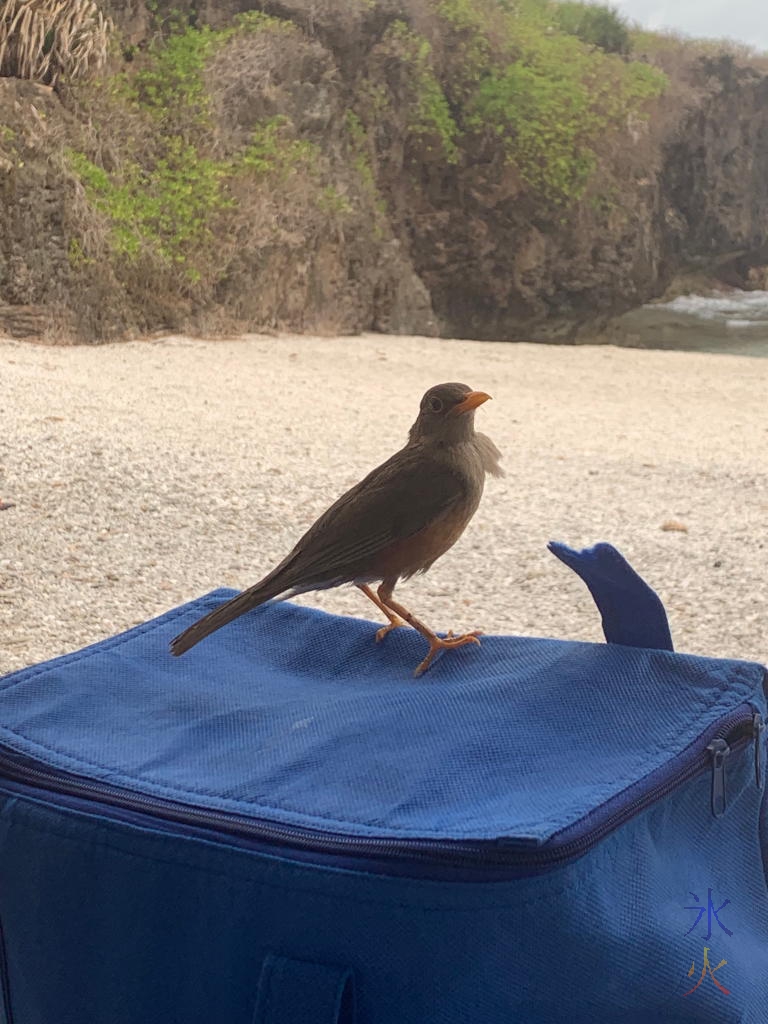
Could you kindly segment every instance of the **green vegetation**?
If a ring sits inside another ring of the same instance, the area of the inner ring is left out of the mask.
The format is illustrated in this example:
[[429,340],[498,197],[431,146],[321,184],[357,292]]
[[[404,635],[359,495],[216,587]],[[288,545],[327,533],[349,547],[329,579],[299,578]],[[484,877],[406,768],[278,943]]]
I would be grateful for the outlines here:
[[[353,167],[376,212],[376,232],[382,233],[385,206],[378,192],[374,167],[377,156],[370,129],[400,105],[413,152],[425,160],[456,164],[470,157],[479,140],[496,140],[532,197],[549,208],[564,208],[581,198],[600,165],[605,138],[625,132],[628,116],[640,116],[665,87],[665,76],[651,65],[625,59],[631,44],[626,24],[612,8],[575,2],[536,0],[430,0],[439,47],[401,20],[391,24],[381,44],[402,69],[403,93],[396,98],[379,80],[364,82],[346,121]],[[196,27],[180,16],[166,18],[161,35],[144,57],[129,64],[107,84],[117,119],[125,116],[133,124],[108,168],[86,151],[69,151],[69,159],[91,202],[107,219],[112,249],[117,258],[130,262],[149,252],[164,265],[180,269],[188,283],[196,283],[213,243],[217,221],[234,203],[232,184],[250,175],[256,187],[267,187],[265,179],[285,180],[299,168],[309,179],[321,155],[318,145],[299,137],[288,117],[277,115],[262,122],[239,152],[223,154],[214,142],[215,128],[207,70],[223,46],[238,36],[301,33],[294,24],[254,11],[239,16],[227,29]],[[351,208],[348,196],[332,184],[318,182],[315,203],[320,210],[341,215]],[[78,251],[71,260],[83,263]]]
[[322,189],[318,199],[318,206],[322,211],[331,215],[347,215],[353,212],[353,207],[348,197],[339,192],[333,185],[329,185]]
[[648,64],[624,59],[631,49],[629,28],[611,7],[573,2],[551,3],[546,0],[518,0],[514,5],[503,0],[433,0],[447,38],[444,52],[449,55],[442,72],[452,124],[451,143],[461,151],[463,135],[497,137],[533,197],[550,206],[565,207],[581,198],[600,163],[606,140],[625,131],[629,117],[642,117],[651,102],[663,93],[667,76]]
[[[450,166],[471,158],[478,145],[501,146],[533,200],[546,207],[562,209],[581,199],[600,168],[606,146],[626,132],[629,119],[642,120],[665,89],[667,76],[647,63],[626,59],[631,49],[630,29],[611,7],[575,2],[556,3],[544,0],[429,0],[434,17],[429,39],[402,21],[393,22],[382,41],[389,57],[398,61],[408,85],[405,91],[407,129],[423,161],[438,158]],[[368,123],[373,125],[387,105],[379,101],[375,118],[369,110]]]
[[[451,51],[455,56],[455,69],[447,85],[449,96],[458,104],[471,93],[471,87],[477,83],[493,63],[493,49],[491,41],[491,29],[495,27],[491,16],[494,12],[479,7],[471,0],[439,0],[436,10],[448,39]],[[502,8],[498,7],[496,16]]]
[[209,99],[205,89],[203,77],[206,66],[216,47],[224,41],[220,34],[205,26],[200,29],[189,28],[153,46],[149,65],[140,69],[126,83],[126,97],[142,105],[157,118],[186,116],[198,121],[209,116]]
[[313,142],[294,138],[291,126],[287,118],[277,114],[254,131],[251,142],[243,151],[239,158],[231,162],[229,167],[230,173],[239,173],[243,171],[250,171],[258,175],[275,174],[284,177],[300,164],[309,164],[320,155],[318,148]]
[[456,163],[459,155],[456,140],[458,129],[452,116],[446,96],[434,70],[431,44],[424,38],[411,30],[405,22],[398,20],[391,25],[385,37],[385,45],[389,45],[402,61],[412,69],[412,95],[408,128],[411,133],[423,139],[426,152],[432,152],[434,139],[447,163]]
[[238,15],[231,27],[216,31],[205,25],[199,28],[187,25],[152,45],[150,63],[130,76],[123,76],[123,86],[126,98],[139,104],[152,113],[160,121],[174,121],[199,127],[208,127],[211,114],[210,97],[205,86],[204,73],[215,52],[237,35],[263,33],[289,33],[299,31],[290,23],[254,10]]
[[[223,157],[213,152],[211,99],[205,83],[205,72],[216,51],[238,33],[295,32],[294,26],[254,11],[240,16],[232,27],[221,31],[190,27],[154,44],[146,64],[134,71],[125,71],[111,81],[111,99],[123,115],[150,119],[146,136],[134,133],[125,138],[116,168],[107,170],[83,152],[68,150],[69,165],[81,181],[92,204],[107,217],[112,250],[118,258],[130,262],[151,253],[163,266],[180,268],[188,284],[196,284],[215,241],[215,219],[234,205],[228,189],[234,179],[249,175],[260,179],[272,175],[284,178],[299,164],[309,165],[317,153],[311,142],[295,138],[289,119],[277,115],[257,127],[247,145],[236,155]],[[70,263],[82,263],[80,249],[70,253]]]
[[110,174],[79,152],[69,151],[69,159],[95,206],[106,214],[110,221],[112,247],[117,256],[130,259],[138,256],[144,246],[148,246],[167,264],[182,264],[190,281],[197,281],[200,275],[194,264],[195,253],[212,239],[211,222],[213,215],[229,204],[221,184],[228,170],[225,164],[204,158],[178,136],[168,139],[164,154],[149,171],[136,162],[125,163],[118,173]]
[[580,198],[599,162],[601,147],[608,133],[624,130],[629,114],[640,113],[646,103],[662,94],[667,79],[659,70],[638,62],[626,63],[619,58],[591,51],[573,36],[532,34],[516,61],[490,74],[480,82],[469,106],[467,124],[477,131],[491,131],[503,138],[509,159],[518,169],[525,183],[543,198],[558,205]]
[[578,38],[586,44],[598,47],[608,53],[627,55],[631,49],[631,37],[628,24],[614,8],[606,6],[569,0],[558,4],[555,10],[557,24],[562,31]]
[[368,134],[359,117],[351,110],[347,110],[345,119],[347,131],[353,156],[353,165],[364,191],[372,202],[375,220],[373,227],[373,235],[377,240],[383,237],[384,233],[383,227],[386,215],[386,205],[378,190],[369,154],[371,146]]
[[94,264],[94,260],[88,257],[79,238],[74,237],[70,239],[67,253],[70,266],[75,271],[83,269]]
[[[70,241],[68,255],[72,269],[82,269],[102,259],[105,234],[117,273],[133,284],[165,272],[164,287],[203,300],[241,256],[243,238],[252,247],[251,264],[256,266],[267,246],[342,235],[349,218],[367,219],[368,231],[377,240],[389,235],[386,203],[380,190],[402,173],[413,173],[413,182],[439,181],[441,187],[479,158],[491,166],[505,159],[531,207],[542,217],[561,218],[586,196],[590,212],[605,213],[617,192],[611,177],[611,152],[620,150],[629,128],[648,117],[667,77],[653,65],[629,58],[635,40],[620,16],[610,7],[566,0],[427,0],[417,23],[391,22],[357,81],[350,109],[334,111],[336,85],[328,86],[330,139],[305,137],[286,113],[266,115],[245,135],[236,116],[222,123],[222,110],[239,109],[241,73],[257,104],[262,88],[265,110],[293,109],[290,84],[280,79],[278,54],[288,54],[288,67],[328,67],[328,83],[340,74],[322,48],[293,23],[251,10],[221,30],[190,22],[195,17],[155,5],[157,37],[145,52],[133,51],[120,70],[95,87],[79,85],[76,94],[84,109],[94,104],[82,124],[110,125],[108,145],[89,128],[65,156],[99,222]],[[322,104],[325,69],[305,83]],[[234,57],[230,72],[224,49],[231,44]],[[0,126],[0,142],[10,140]],[[357,0],[363,9],[373,0]]]
[[349,109],[346,115],[346,124],[354,155],[354,165],[365,185],[371,191],[375,191],[375,181],[367,150],[368,144],[367,133],[358,115]]

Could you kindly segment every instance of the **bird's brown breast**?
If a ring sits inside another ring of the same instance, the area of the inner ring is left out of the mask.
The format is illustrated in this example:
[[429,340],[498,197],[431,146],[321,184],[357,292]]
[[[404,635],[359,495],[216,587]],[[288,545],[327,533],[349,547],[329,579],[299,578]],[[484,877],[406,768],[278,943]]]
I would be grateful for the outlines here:
[[417,533],[394,542],[376,555],[371,564],[371,578],[393,580],[409,577],[421,571],[425,571],[460,538],[475,510],[476,502],[468,502],[460,504],[429,524]]

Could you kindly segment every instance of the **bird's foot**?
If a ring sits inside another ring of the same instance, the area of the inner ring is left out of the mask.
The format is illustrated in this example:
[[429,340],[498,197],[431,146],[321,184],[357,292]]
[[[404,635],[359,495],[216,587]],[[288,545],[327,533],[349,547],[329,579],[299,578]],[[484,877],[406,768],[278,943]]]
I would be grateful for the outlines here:
[[[466,634],[462,635],[461,640],[465,637],[478,637],[483,635],[483,630],[478,629]],[[454,638],[454,634],[452,630],[449,630],[446,634],[446,639],[450,639]]]
[[375,641],[377,643],[381,642],[390,632],[397,628],[407,626],[407,623],[401,618],[395,615],[390,620],[389,624],[381,628],[376,632]]
[[444,639],[435,635],[429,639],[430,647],[426,656],[417,667],[414,673],[415,678],[421,676],[430,666],[435,656],[441,651],[460,647],[470,643],[481,645],[478,636],[482,635],[482,630],[476,630],[460,636],[455,637],[450,630]]

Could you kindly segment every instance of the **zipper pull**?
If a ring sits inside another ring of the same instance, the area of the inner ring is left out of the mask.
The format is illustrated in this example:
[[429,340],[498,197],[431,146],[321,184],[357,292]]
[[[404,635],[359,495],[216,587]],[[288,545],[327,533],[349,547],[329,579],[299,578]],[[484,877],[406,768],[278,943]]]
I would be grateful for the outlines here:
[[712,741],[707,748],[712,756],[711,808],[713,816],[720,817],[726,812],[726,783],[725,760],[731,751],[729,746],[725,739],[719,738]]
[[766,727],[759,712],[754,712],[752,720],[753,735],[755,744],[754,751],[755,779],[758,790],[762,788],[762,735]]

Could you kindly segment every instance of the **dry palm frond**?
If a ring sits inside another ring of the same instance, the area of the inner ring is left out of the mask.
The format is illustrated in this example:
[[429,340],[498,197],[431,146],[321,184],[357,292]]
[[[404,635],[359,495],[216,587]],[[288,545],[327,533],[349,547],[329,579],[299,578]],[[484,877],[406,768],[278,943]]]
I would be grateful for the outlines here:
[[112,23],[99,8],[94,0],[4,0],[0,14],[0,76],[23,78],[54,86],[60,78],[75,80],[102,66],[107,56]]

